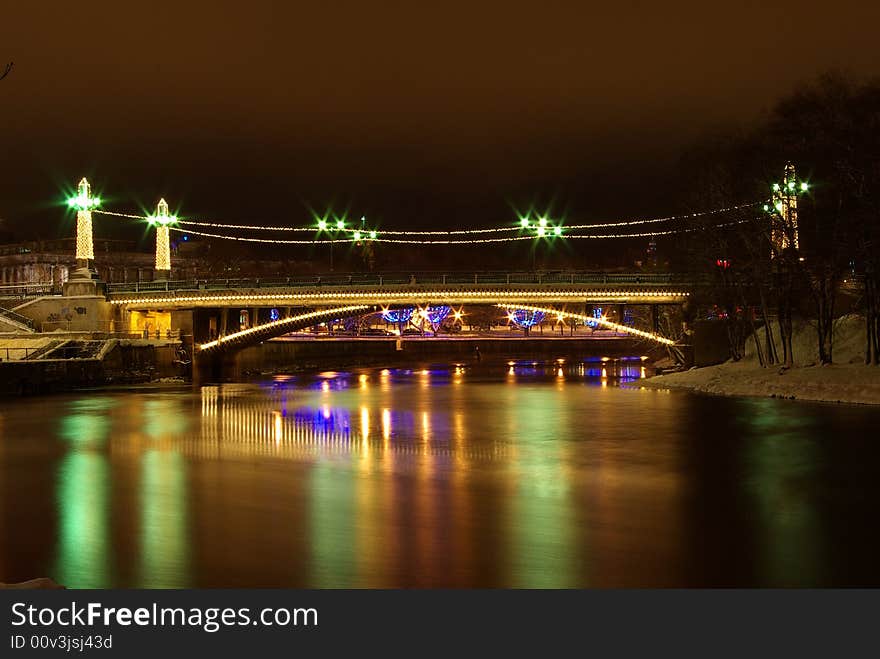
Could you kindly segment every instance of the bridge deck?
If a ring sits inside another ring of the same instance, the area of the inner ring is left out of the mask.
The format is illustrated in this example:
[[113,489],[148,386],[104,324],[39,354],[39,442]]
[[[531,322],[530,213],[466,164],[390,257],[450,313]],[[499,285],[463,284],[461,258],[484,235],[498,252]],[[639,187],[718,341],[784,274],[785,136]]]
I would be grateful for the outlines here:
[[112,303],[137,308],[188,308],[244,305],[273,306],[360,304],[396,305],[403,304],[440,303],[458,304],[534,302],[551,303],[579,302],[648,303],[680,303],[688,297],[690,286],[671,274],[543,273],[422,273],[417,275],[369,274],[318,276],[279,279],[223,280],[198,280],[108,285],[108,298]]

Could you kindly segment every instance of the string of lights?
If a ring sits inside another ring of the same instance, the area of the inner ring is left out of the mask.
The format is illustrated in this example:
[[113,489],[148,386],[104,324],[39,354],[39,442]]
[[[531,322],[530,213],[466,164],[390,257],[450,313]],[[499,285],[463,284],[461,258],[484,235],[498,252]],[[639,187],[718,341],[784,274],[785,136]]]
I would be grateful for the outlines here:
[[253,243],[274,244],[307,244],[320,245],[325,244],[370,242],[390,244],[415,245],[458,245],[504,243],[523,241],[531,241],[537,238],[563,238],[567,240],[579,240],[626,239],[664,236],[698,231],[708,229],[718,229],[745,223],[747,218],[735,221],[700,227],[687,227],[657,231],[629,233],[583,234],[556,233],[551,236],[546,233],[535,236],[531,235],[467,239],[425,240],[394,238],[353,236],[349,238],[332,239],[328,238],[302,239],[259,238],[244,236],[238,236],[185,229],[172,226],[169,230],[202,237]]
[[765,201],[759,201],[736,205],[724,208],[679,215],[658,218],[629,220],[616,222],[612,222],[588,224],[580,224],[568,225],[566,228],[570,230],[575,229],[583,229],[613,227],[677,221],[697,218],[710,215],[726,213],[756,207],[763,204]]
[[607,320],[606,316],[595,317],[565,311],[518,304],[499,304],[498,307],[511,311],[509,318],[513,321],[514,314],[518,311],[523,311],[540,312],[546,314],[555,314],[558,320],[565,318],[571,318],[587,322],[592,322],[616,331],[630,334],[658,342],[664,345],[674,345],[675,341],[669,339],[654,333],[648,332]]
[[[545,216],[541,216],[532,223],[530,216],[522,216],[519,225],[489,228],[441,230],[382,230],[381,234],[389,236],[448,236],[475,235],[513,232],[533,228],[540,234],[543,228],[544,233],[552,233],[563,226],[550,220]],[[325,220],[320,220],[317,227],[274,226],[270,225],[249,225],[213,222],[202,220],[186,220],[178,219],[177,223],[182,226],[249,231],[298,232],[330,231],[340,233],[355,234],[364,233],[361,228],[344,226],[344,221],[338,221],[332,226]],[[646,218],[597,223],[576,224],[564,226],[565,230],[595,229],[681,221],[742,210],[764,204],[764,200],[722,208],[656,218]],[[148,216],[100,210],[94,212],[106,215],[141,220],[149,220]]]

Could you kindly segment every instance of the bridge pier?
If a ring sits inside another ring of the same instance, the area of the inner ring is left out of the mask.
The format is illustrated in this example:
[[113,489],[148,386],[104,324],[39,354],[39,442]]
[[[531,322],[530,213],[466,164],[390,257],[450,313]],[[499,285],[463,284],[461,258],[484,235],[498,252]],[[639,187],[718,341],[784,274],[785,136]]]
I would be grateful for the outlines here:
[[238,352],[223,352],[219,354],[201,354],[196,347],[193,355],[192,366],[192,379],[194,387],[212,383],[218,383],[237,379],[240,375]]

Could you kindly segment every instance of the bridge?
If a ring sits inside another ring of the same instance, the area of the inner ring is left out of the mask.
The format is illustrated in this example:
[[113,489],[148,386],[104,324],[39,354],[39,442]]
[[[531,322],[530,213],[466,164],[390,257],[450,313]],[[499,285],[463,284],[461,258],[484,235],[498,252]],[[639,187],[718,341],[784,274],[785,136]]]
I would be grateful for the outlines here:
[[[656,323],[656,306],[682,304],[688,299],[693,283],[672,274],[572,272],[418,272],[408,273],[331,274],[281,278],[174,281],[107,285],[107,300],[120,318],[131,313],[191,313],[194,342],[194,359],[204,379],[216,379],[234,363],[236,353],[251,345],[326,321],[377,312],[382,309],[409,306],[489,304],[507,308],[560,309],[572,306],[583,310],[586,305],[615,306],[622,317],[624,306],[649,305]],[[239,330],[229,318],[229,309],[248,311],[252,325]],[[651,333],[607,323],[641,338],[655,338],[660,343],[672,343]],[[274,317],[265,322],[260,322],[261,309],[274,309]]]
[[474,273],[414,273],[323,275],[277,279],[233,279],[170,281],[107,285],[107,300],[119,308],[158,309],[183,309],[244,306],[298,306],[363,304],[400,305],[419,303],[456,304],[503,304],[528,301],[557,304],[566,302],[650,304],[678,304],[686,300],[694,283],[671,274],[570,272],[532,273],[528,272],[478,272]]
[[696,282],[674,274],[575,271],[515,272],[428,272],[325,274],[278,278],[163,280],[127,284],[70,281],[62,295],[38,295],[6,312],[5,322],[30,323],[32,331],[52,331],[56,329],[121,332],[156,336],[171,333],[191,337],[194,359],[206,374],[224,372],[240,350],[278,336],[329,321],[401,307],[495,305],[510,310],[520,308],[567,314],[571,319],[591,305],[615,309],[620,319],[626,306],[649,306],[654,324],[650,333],[597,319],[613,329],[656,340],[658,306],[685,304]]

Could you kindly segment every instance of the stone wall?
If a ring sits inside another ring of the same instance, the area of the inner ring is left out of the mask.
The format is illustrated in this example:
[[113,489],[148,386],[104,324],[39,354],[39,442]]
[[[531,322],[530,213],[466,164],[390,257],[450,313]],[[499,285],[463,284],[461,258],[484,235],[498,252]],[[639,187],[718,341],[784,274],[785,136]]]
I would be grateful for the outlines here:
[[34,320],[36,331],[49,332],[57,330],[74,331],[126,331],[126,328],[116,328],[113,306],[102,296],[74,296],[70,297],[48,296],[33,300],[15,308],[15,312]]

